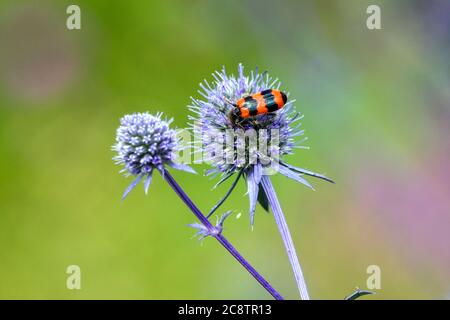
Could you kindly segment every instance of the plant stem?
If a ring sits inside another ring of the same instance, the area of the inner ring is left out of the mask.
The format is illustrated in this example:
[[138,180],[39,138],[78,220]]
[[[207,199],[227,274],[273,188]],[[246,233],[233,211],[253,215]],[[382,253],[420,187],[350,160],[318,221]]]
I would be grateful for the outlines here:
[[222,234],[216,232],[216,227],[212,225],[208,219],[204,216],[170,174],[165,168],[162,173],[164,178],[172,188],[183,201],[191,210],[194,214],[200,221],[210,232],[211,236],[221,243],[224,248],[228,250],[243,267],[277,300],[283,300],[283,297],[260,275],[240,254]]
[[225,201],[231,194],[241,177],[244,171],[245,170],[241,169],[238,174],[235,180],[225,195],[210,211],[206,217],[209,218]]
[[310,300],[306,284],[299,261],[296,252],[291,235],[279,202],[277,196],[273,187],[269,176],[263,175],[261,179],[261,183],[266,194],[275,219],[277,225],[286,249],[287,253],[297,284],[301,299],[304,300]]

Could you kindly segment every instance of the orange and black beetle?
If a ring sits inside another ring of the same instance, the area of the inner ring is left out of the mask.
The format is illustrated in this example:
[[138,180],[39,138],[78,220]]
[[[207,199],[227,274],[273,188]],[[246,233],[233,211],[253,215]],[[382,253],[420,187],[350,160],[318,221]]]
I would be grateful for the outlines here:
[[254,116],[274,112],[284,107],[287,101],[287,95],[279,90],[273,89],[268,89],[263,91],[247,96],[241,98],[232,106],[236,107],[230,112],[229,116],[232,123],[240,122],[237,120],[242,120],[247,119]]

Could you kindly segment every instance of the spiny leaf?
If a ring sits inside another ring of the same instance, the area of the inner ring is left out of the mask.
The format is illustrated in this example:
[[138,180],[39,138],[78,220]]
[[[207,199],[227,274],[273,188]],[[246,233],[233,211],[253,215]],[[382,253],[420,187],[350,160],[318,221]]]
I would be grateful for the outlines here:
[[265,211],[269,212],[269,204],[266,193],[265,192],[260,183],[259,186],[259,190],[258,197],[258,201]]
[[364,290],[360,290],[359,288],[355,288],[357,289],[351,294],[345,298],[343,299],[346,300],[355,300],[365,295],[375,294],[375,292],[368,291]]

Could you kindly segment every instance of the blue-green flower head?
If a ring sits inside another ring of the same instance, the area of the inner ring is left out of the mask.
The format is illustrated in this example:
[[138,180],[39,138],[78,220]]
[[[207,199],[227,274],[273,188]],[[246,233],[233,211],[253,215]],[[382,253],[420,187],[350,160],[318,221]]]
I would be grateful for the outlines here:
[[177,131],[169,127],[173,119],[163,118],[163,114],[152,115],[146,112],[144,113],[135,113],[127,115],[121,118],[119,127],[116,133],[116,142],[113,146],[113,150],[118,154],[113,158],[117,164],[123,165],[122,171],[127,176],[131,175],[136,177],[133,183],[128,187],[123,196],[123,199],[134,188],[141,179],[145,177],[145,191],[147,192],[151,182],[153,170],[156,169],[162,172],[165,164],[175,168],[192,172],[193,170],[188,166],[180,164],[174,162],[178,149]]
[[[289,154],[305,140],[298,141],[294,138],[304,135],[299,122],[302,117],[295,109],[294,104],[295,100],[290,99],[281,110],[251,117],[237,124],[229,116],[236,107],[232,104],[241,98],[268,89],[279,89],[281,85],[279,81],[273,78],[266,73],[260,73],[256,70],[245,76],[243,67],[240,63],[237,76],[228,74],[224,69],[213,74],[214,80],[211,84],[205,80],[200,84],[201,90],[199,92],[204,99],[193,99],[190,108],[196,115],[191,117],[193,121],[196,136],[201,137],[202,150],[208,161],[215,165],[217,172],[221,173],[236,172],[243,168],[249,169],[256,164],[261,164],[265,167],[269,167],[274,164],[278,164],[280,157]],[[258,141],[264,139],[268,149],[266,153],[258,152],[254,146],[247,145],[244,151],[245,157],[238,156],[237,152],[243,148],[240,144],[245,143],[245,139],[235,139],[235,145],[229,147],[237,154],[221,157],[217,155],[217,150],[221,149],[231,129],[237,134],[242,133],[248,135],[250,131],[257,136]],[[254,153],[255,157],[249,156]]]
[[[312,189],[311,185],[303,176],[307,175],[330,181],[327,177],[307,170],[289,165],[282,158],[286,155],[293,154],[296,148],[303,148],[302,143],[307,139],[302,137],[304,132],[301,128],[302,115],[296,110],[294,105],[295,101],[284,88],[289,99],[282,108],[274,112],[267,112],[249,117],[237,122],[230,116],[237,107],[236,102],[240,99],[270,89],[280,90],[281,84],[276,78],[272,78],[267,72],[259,73],[257,69],[246,75],[243,66],[239,63],[237,75],[228,74],[224,68],[219,72],[213,73],[213,82],[205,81],[201,83],[199,93],[201,98],[192,98],[192,103],[189,107],[194,114],[190,118],[197,141],[196,143],[203,155],[204,159],[213,166],[206,174],[211,175],[222,175],[218,185],[238,172],[237,180],[242,176],[246,179],[250,205],[250,214],[252,223],[256,204],[258,201],[267,209],[265,194],[260,193],[260,187],[261,177],[276,172],[301,183]],[[233,138],[229,138],[231,130]]]

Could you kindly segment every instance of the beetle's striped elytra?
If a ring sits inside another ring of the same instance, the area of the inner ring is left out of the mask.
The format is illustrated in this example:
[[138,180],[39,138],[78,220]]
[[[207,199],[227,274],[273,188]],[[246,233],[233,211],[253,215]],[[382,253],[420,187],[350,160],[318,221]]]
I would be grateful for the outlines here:
[[257,93],[240,98],[234,105],[235,108],[230,112],[230,119],[234,124],[239,119],[247,119],[259,115],[274,112],[284,107],[287,101],[287,97],[286,94],[279,90],[275,89],[268,89]]

